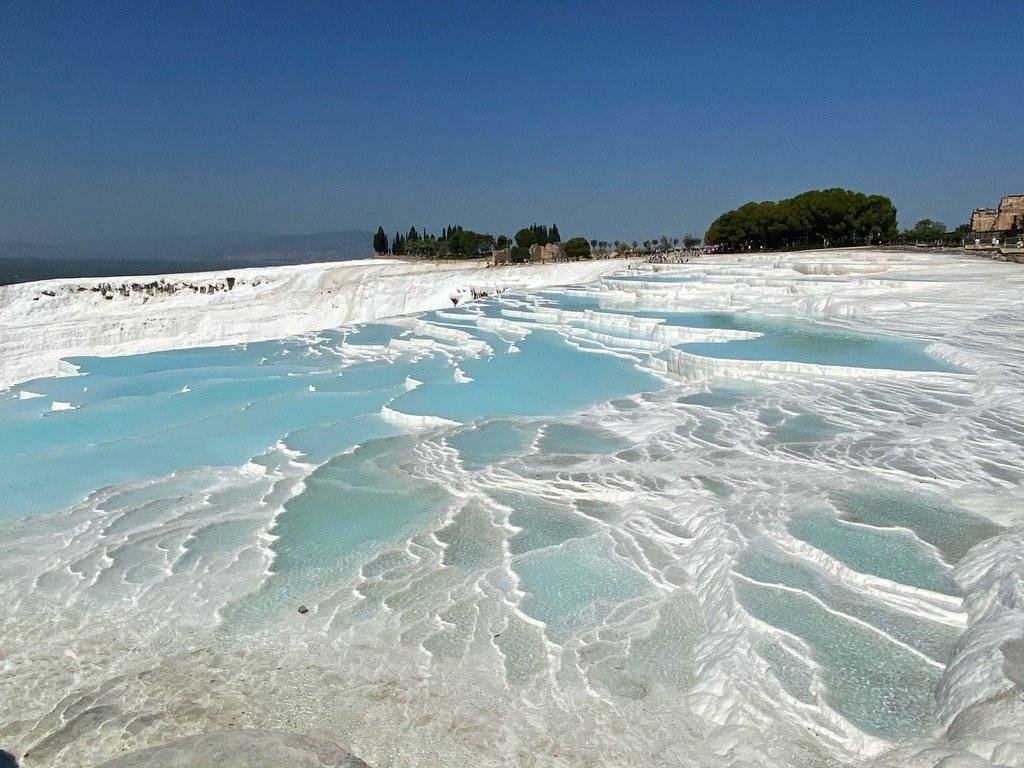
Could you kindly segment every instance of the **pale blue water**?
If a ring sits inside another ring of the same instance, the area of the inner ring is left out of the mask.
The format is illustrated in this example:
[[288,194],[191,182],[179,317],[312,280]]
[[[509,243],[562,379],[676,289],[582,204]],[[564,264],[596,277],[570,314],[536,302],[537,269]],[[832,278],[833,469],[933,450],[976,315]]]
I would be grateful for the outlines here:
[[629,443],[608,430],[592,426],[554,423],[546,427],[539,442],[540,451],[550,453],[572,453],[576,454],[609,453],[628,447]]
[[835,709],[867,733],[890,739],[904,738],[913,734],[931,720],[934,703],[932,692],[938,681],[940,670],[856,623],[831,614],[806,596],[740,581],[736,587],[743,606],[759,619],[793,633],[809,644],[817,662],[821,665],[829,702]]
[[786,361],[826,365],[895,370],[958,373],[964,372],[961,368],[925,352],[923,343],[878,335],[855,333],[809,322],[786,322],[743,316],[736,321],[735,329],[760,332],[764,335],[754,339],[729,341],[724,343],[691,343],[679,345],[681,350],[702,356],[732,359]]
[[951,658],[954,644],[960,634],[957,627],[930,621],[880,604],[854,587],[837,583],[824,576],[815,568],[788,557],[768,546],[760,546],[746,550],[735,571],[761,582],[786,586],[816,598],[838,614],[865,622],[924,654],[934,661],[946,664]]
[[411,479],[399,468],[413,441],[407,436],[371,441],[350,453],[337,456],[321,466],[308,478],[303,492],[289,501],[270,534],[275,535],[273,572],[258,594],[232,606],[225,614],[230,629],[249,629],[287,605],[296,604],[314,595],[328,596],[331,585],[358,570],[360,564],[372,558],[375,553],[423,527],[436,516],[447,496],[437,485]]
[[619,281],[645,283],[682,283],[699,281],[701,277],[669,273],[645,273],[643,274],[636,274],[616,275],[605,280],[614,282]]
[[460,363],[461,370],[474,381],[463,384],[448,382],[430,382],[396,398],[392,407],[404,413],[437,416],[463,423],[484,416],[504,415],[535,416],[581,409],[587,405],[621,395],[659,388],[661,384],[653,377],[620,358],[605,354],[581,354],[554,332],[539,330],[517,344],[521,352],[500,354],[490,358],[468,359]]
[[[241,464],[291,432],[326,424],[344,424],[345,436],[321,437],[339,450],[368,438],[391,433],[377,415],[384,404],[402,391],[406,374],[426,380],[446,374],[444,365],[430,358],[405,367],[376,364],[337,373],[317,369],[331,361],[307,356],[305,344],[291,342],[250,345],[247,350],[224,348],[119,358],[78,360],[86,376],[27,383],[24,389],[47,394],[39,399],[0,401],[5,439],[0,452],[0,517],[12,517],[67,505],[94,488],[131,479],[165,474],[188,466]],[[78,410],[50,413],[51,398],[76,403]]]
[[447,438],[447,443],[457,449],[464,465],[471,469],[478,469],[527,452],[536,436],[537,428],[517,421],[497,419],[493,419],[456,431]]
[[572,631],[582,625],[589,626],[598,622],[624,600],[640,597],[653,588],[643,577],[612,555],[609,542],[601,535],[570,539],[558,545],[528,552],[517,559],[515,566],[527,594],[521,606],[528,615],[545,623],[552,640],[565,642]]
[[664,319],[665,325],[706,329],[743,330],[747,328],[733,313],[696,311],[658,311],[646,310],[628,313],[640,317],[654,319]]
[[600,528],[584,516],[575,514],[573,508],[528,495],[506,491],[493,493],[492,498],[499,503],[510,508],[509,522],[519,530],[511,536],[509,543],[510,552],[515,555],[522,555],[528,552],[557,546],[575,538],[582,538],[598,532]]
[[922,547],[921,542],[908,532],[886,531],[848,524],[843,521],[820,514],[809,513],[795,516],[787,525],[790,533],[827,553],[858,571],[875,575],[893,581],[951,595],[960,594],[952,578],[952,571],[935,557],[934,553]]
[[[452,663],[461,673],[481,669],[505,686],[544,686],[557,675],[570,699],[598,691],[610,701],[653,702],[656,723],[692,714],[657,710],[671,700],[684,706],[697,674],[694,648],[719,613],[763,621],[737,646],[766,660],[777,683],[804,706],[827,706],[867,733],[894,739],[930,730],[939,666],[952,658],[961,627],[934,622],[832,575],[842,569],[934,593],[937,600],[959,596],[951,566],[973,546],[1004,529],[941,498],[879,483],[843,482],[842,458],[858,450],[870,427],[851,428],[836,412],[783,402],[767,384],[732,381],[669,383],[644,367],[665,350],[638,350],[647,330],[597,328],[611,340],[580,339],[587,321],[556,324],[530,309],[598,310],[692,328],[758,331],[759,340],[680,345],[692,354],[916,371],[955,371],[914,339],[850,332],[821,324],[702,309],[687,303],[630,309],[628,284],[696,284],[699,277],[657,273],[598,282],[591,293],[554,289],[535,295],[508,294],[420,315],[420,322],[370,323],[285,340],[111,358],[76,358],[83,376],[32,381],[0,396],[0,531],[17,543],[19,532],[71,525],[51,539],[74,554],[40,557],[39,588],[74,575],[74,602],[103,611],[139,610],[143,621],[185,621],[173,608],[145,614],[138,601],[170,583],[190,614],[212,609],[219,636],[246,639],[294,624],[298,604],[313,607],[323,638],[343,646],[383,635],[419,653],[417,665]],[[381,410],[459,422],[418,430]],[[478,327],[482,317],[522,321],[518,332]],[[772,541],[790,536],[810,545],[799,558]],[[460,344],[453,330],[490,345],[490,352]],[[886,413],[880,413],[876,432],[892,440]],[[77,410],[50,412],[53,401],[71,402]],[[114,598],[135,585],[142,591],[119,604]],[[59,607],[69,593],[38,599]],[[718,632],[746,631],[741,620]],[[17,389],[43,396],[18,400]]]
[[772,439],[781,443],[815,443],[845,430],[844,428],[815,413],[805,413],[785,417],[779,422],[775,424],[772,433]]
[[678,398],[677,402],[685,404],[720,410],[730,410],[739,403],[749,398],[753,390],[730,386],[717,386],[709,391],[684,395]]
[[541,291],[537,294],[543,301],[543,305],[569,311],[575,311],[600,310],[603,302],[598,298],[592,295],[570,292]]
[[[661,319],[667,326],[746,331],[763,334],[759,338],[721,343],[696,342],[679,345],[682,350],[703,356],[732,359],[771,360],[880,369],[964,373],[964,369],[926,352],[924,343],[905,339],[854,332],[807,321],[784,321],[756,315],[721,312],[624,309],[613,305],[602,306],[601,299],[580,298],[557,303],[560,308],[581,311],[587,309],[648,319]],[[671,282],[670,276],[663,276],[660,280]]]
[[404,329],[400,326],[384,324],[367,323],[363,324],[352,330],[343,334],[344,339],[349,343],[362,346],[377,345],[386,345],[388,341],[401,335]]
[[939,497],[897,489],[883,484],[877,484],[873,487],[832,493],[832,501],[843,516],[851,521],[882,528],[898,527],[908,529],[921,540],[937,548],[952,562],[957,562],[976,544],[1003,531],[1002,527],[958,507]]

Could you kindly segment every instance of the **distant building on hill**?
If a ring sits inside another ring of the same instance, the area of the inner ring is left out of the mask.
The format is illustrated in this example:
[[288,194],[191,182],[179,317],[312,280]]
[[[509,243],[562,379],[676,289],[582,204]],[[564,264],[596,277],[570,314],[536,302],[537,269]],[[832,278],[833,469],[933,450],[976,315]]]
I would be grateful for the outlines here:
[[971,220],[971,232],[964,240],[965,250],[983,252],[993,258],[1020,263],[1024,263],[1024,195],[1007,195],[1002,198],[997,208],[984,208],[974,210]]
[[543,246],[536,244],[530,246],[529,250],[531,262],[540,263],[545,263],[555,261],[564,261],[566,257],[565,252],[559,243],[551,243]]
[[1020,195],[1007,195],[1002,198],[997,208],[983,208],[975,209],[972,214],[971,225],[972,233],[1013,232],[1024,229],[1024,194]]

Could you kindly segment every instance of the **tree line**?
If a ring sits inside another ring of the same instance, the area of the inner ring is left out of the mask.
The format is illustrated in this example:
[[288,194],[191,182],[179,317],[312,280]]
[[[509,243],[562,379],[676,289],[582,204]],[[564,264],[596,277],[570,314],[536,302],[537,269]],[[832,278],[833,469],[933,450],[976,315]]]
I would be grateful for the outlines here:
[[[513,248],[513,257],[518,256],[527,261],[529,245],[538,244],[561,243],[561,236],[557,225],[532,224],[517,232],[513,239],[504,234],[495,236],[489,233],[479,233],[459,225],[445,225],[437,235],[425,232],[419,233],[413,225],[405,234],[397,230],[390,239],[381,226],[373,236],[373,249],[376,254],[410,255],[433,258],[472,258],[489,254],[494,249]],[[515,248],[526,248],[526,257]]]
[[708,229],[704,238],[705,244],[721,246],[729,250],[780,249],[795,247],[868,245],[878,241],[891,239],[897,235],[896,208],[887,196],[866,194],[839,188],[811,190],[787,199],[776,201],[750,202],[719,216]]
[[[962,225],[949,233],[942,222],[924,219],[902,233],[897,230],[896,208],[888,197],[838,188],[806,191],[791,198],[774,201],[749,202],[719,216],[708,229],[703,239],[704,244],[731,250],[775,249],[869,245],[879,242],[951,242],[969,235],[970,225]],[[379,254],[409,255],[433,258],[470,258],[488,255],[494,249],[509,248],[511,262],[528,262],[530,246],[559,243],[569,259],[588,258],[597,255],[665,252],[679,248],[692,249],[702,244],[702,238],[686,233],[682,238],[663,235],[641,241],[608,241],[575,237],[563,242],[556,223],[549,226],[535,223],[518,230],[513,237],[476,232],[457,225],[447,225],[436,235],[410,227],[407,233],[396,232],[391,239],[380,226],[372,239],[374,251]]]
[[622,240],[609,241],[599,240],[591,240],[590,244],[598,253],[603,255],[612,252],[619,254],[642,254],[663,253],[683,248],[689,250],[696,248],[701,245],[703,239],[688,232],[682,237],[671,237],[664,234],[640,241],[634,239],[630,241]]
[[959,225],[951,232],[943,222],[927,218],[919,221],[911,228],[902,231],[894,241],[901,244],[961,245],[972,233],[971,225],[966,223]]
[[470,258],[489,254],[491,250],[509,248],[512,263],[529,261],[529,247],[535,244],[542,246],[559,243],[569,259],[589,258],[595,255],[606,256],[611,253],[626,254],[648,254],[684,248],[693,249],[701,244],[701,238],[687,232],[683,237],[656,236],[640,241],[586,239],[578,236],[563,241],[557,224],[547,225],[534,223],[517,231],[512,237],[475,232],[458,225],[447,225],[436,235],[411,227],[405,235],[398,231],[390,238],[380,226],[372,239],[374,251],[379,254],[407,255],[432,258]]

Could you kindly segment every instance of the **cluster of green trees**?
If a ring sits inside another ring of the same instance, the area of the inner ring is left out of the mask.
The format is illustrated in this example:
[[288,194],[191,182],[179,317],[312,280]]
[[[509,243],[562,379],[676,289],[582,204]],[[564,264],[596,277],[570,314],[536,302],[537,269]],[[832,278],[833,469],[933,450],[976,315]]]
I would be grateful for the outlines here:
[[824,246],[867,245],[875,241],[892,239],[897,233],[896,210],[890,199],[881,195],[870,195],[840,188],[813,190],[779,201],[750,202],[720,216],[711,224],[704,238],[705,244],[722,246],[730,250]]
[[903,231],[900,236],[920,241],[931,241],[943,238],[947,231],[946,225],[940,221],[925,218],[917,222],[913,228]]
[[440,255],[450,258],[470,258],[489,253],[495,242],[495,237],[488,233],[479,233],[469,230],[457,225],[451,225],[444,228],[440,239],[443,244]]
[[395,255],[412,255],[439,258],[469,258],[487,253],[492,249],[510,248],[513,263],[529,261],[529,247],[535,244],[543,246],[552,243],[561,243],[569,258],[589,258],[595,254],[603,256],[612,251],[620,253],[652,253],[658,251],[668,251],[681,245],[689,249],[700,245],[702,239],[689,233],[682,238],[663,235],[642,241],[608,241],[575,237],[563,242],[557,224],[547,225],[534,223],[517,231],[511,239],[505,235],[494,236],[487,233],[478,233],[458,225],[446,225],[437,236],[424,232],[420,233],[412,226],[406,234],[397,231],[390,240],[381,226],[374,237],[374,250],[378,253],[391,253]]
[[[471,258],[489,253],[492,248],[502,249],[514,243],[505,235],[494,236],[488,233],[480,233],[466,229],[460,225],[449,225],[444,227],[438,235],[417,232],[416,227],[411,227],[405,235],[397,231],[391,239],[380,226],[372,239],[374,251],[379,254],[412,255],[435,258]],[[534,244],[544,245],[562,241],[557,224],[550,225],[533,224],[516,232],[513,249],[513,260],[527,261],[529,257],[529,247]]]
[[496,240],[491,234],[477,233],[457,225],[447,225],[438,236],[427,232],[420,233],[412,226],[404,236],[399,230],[390,240],[382,227],[378,227],[373,239],[373,250],[378,254],[411,255],[440,258],[466,258],[489,252]]
[[971,236],[971,224],[961,224],[950,232],[943,222],[927,218],[919,221],[911,228],[903,230],[895,240],[896,243],[905,244],[924,244],[958,246]]
[[[924,218],[912,228],[897,233],[896,209],[888,197],[838,188],[810,191],[779,201],[749,202],[718,217],[710,226],[703,239],[704,244],[734,250],[781,249],[799,247],[869,245],[875,242],[952,242],[970,235],[970,225],[964,224],[949,233],[942,222]],[[485,255],[492,250],[510,247],[512,262],[528,262],[530,246],[560,243],[568,258],[577,259],[606,255],[611,250],[621,254],[665,252],[681,247],[692,249],[702,244],[702,238],[687,232],[682,238],[663,235],[641,241],[608,241],[573,237],[563,243],[556,223],[550,226],[534,223],[517,231],[513,238],[468,230],[459,225],[446,225],[437,236],[411,227],[405,235],[397,231],[391,240],[380,226],[372,239],[375,252],[438,258],[470,258]]]
[[[545,225],[539,225],[535,223],[516,232],[511,243],[510,254],[513,263],[521,263],[529,260],[529,248],[534,244],[543,246],[553,243],[561,243],[561,237],[556,223],[549,228]],[[498,247],[504,247],[510,243],[506,242]]]
[[[553,243],[560,243],[562,240],[556,223],[549,228],[545,225],[539,225],[535,223],[517,232],[515,239],[518,245],[522,236],[525,238],[532,238],[529,244],[537,244],[542,246]],[[527,231],[531,235],[525,235]]]
[[606,241],[591,240],[590,245],[603,255],[610,250],[621,254],[632,253],[639,253],[648,254],[656,252],[666,252],[683,247],[689,249],[695,248],[701,244],[702,239],[688,232],[682,238],[673,237],[663,234],[659,237],[653,237],[642,241],[634,240],[630,241],[618,240],[612,242]]
[[588,259],[592,256],[590,243],[584,237],[574,237],[562,244],[562,246],[567,258],[577,260]]
[[[682,246],[689,249],[696,248],[702,243],[702,239],[687,232],[682,238],[663,235],[640,242],[636,240],[628,241],[623,240],[609,241],[595,239],[573,238],[561,244],[569,258],[589,258],[595,255],[605,256],[612,252],[620,254],[650,254],[656,252],[666,252]],[[512,250],[513,261],[528,259],[528,248],[535,242],[542,245],[546,242],[536,234],[535,226],[523,229],[516,233]],[[557,235],[557,227],[553,227],[551,231]],[[580,239],[587,247],[575,242]],[[558,242],[554,238],[549,242]],[[575,244],[570,248],[569,243]]]

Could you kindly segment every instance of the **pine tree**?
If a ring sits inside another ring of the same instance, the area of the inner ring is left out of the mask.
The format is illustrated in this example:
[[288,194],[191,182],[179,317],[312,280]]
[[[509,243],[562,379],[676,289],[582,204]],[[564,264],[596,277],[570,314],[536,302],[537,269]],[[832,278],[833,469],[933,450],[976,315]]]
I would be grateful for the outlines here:
[[529,227],[520,230],[515,234],[514,238],[517,246],[523,249],[527,249],[536,242],[536,236],[534,230]]
[[561,237],[558,230],[557,225],[553,223],[551,229],[549,233],[549,242],[556,243],[561,242]]
[[373,247],[376,254],[384,254],[388,253],[388,239],[381,225],[379,226],[377,231],[374,236],[373,241]]

